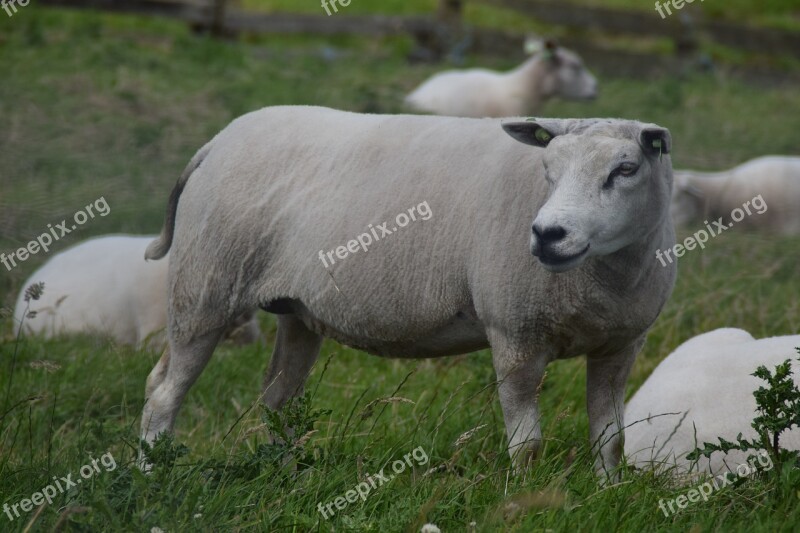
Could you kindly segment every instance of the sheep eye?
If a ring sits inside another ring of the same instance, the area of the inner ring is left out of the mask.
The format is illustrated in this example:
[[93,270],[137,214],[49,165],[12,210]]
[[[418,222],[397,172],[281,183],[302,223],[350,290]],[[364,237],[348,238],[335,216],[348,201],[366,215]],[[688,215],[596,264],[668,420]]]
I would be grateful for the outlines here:
[[639,170],[639,166],[633,163],[622,163],[610,173],[606,181],[603,186],[603,189],[608,189],[612,187],[614,182],[614,179],[619,176],[623,176],[628,177],[633,175]]
[[615,169],[620,174],[624,176],[630,176],[634,174],[638,171],[638,166],[632,163],[624,163]]

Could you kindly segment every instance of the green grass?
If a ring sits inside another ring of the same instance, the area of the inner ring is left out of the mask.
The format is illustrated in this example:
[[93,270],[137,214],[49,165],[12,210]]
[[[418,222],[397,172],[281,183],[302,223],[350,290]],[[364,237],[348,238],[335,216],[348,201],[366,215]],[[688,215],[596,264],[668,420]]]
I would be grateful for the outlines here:
[[[145,378],[158,357],[87,337],[12,342],[10,319],[4,319],[0,358],[0,392],[13,408],[0,420],[0,503],[15,503],[110,451],[118,468],[101,472],[41,510],[10,522],[0,513],[0,531],[22,531],[32,519],[34,532],[60,526],[69,531],[229,530],[290,531],[322,530],[417,531],[423,522],[434,522],[444,531],[501,531],[577,530],[666,531],[791,531],[800,519],[796,482],[752,479],[666,519],[658,509],[658,500],[681,494],[664,478],[628,471],[622,484],[603,489],[592,475],[586,447],[585,363],[579,358],[551,365],[540,396],[546,445],[540,462],[522,478],[511,474],[489,352],[429,361],[387,361],[327,341],[309,383],[313,408],[331,411],[318,416],[305,448],[312,464],[295,472],[274,461],[256,400],[275,335],[274,320],[263,317],[268,346],[221,347],[185,401],[175,437],[190,453],[144,477],[133,466]],[[168,191],[193,152],[236,115],[272,104],[319,104],[359,111],[398,112],[402,95],[440,66],[408,66],[402,57],[410,44],[404,40],[257,39],[250,43],[220,43],[190,34],[183,26],[163,21],[37,9],[33,4],[10,19],[0,19],[0,72],[9,73],[0,84],[0,251],[18,247],[101,195],[107,199],[112,211],[59,242],[56,251],[96,234],[158,232]],[[619,116],[655,122],[672,129],[676,167],[721,168],[767,153],[790,153],[800,147],[800,96],[794,88],[751,87],[730,80],[697,77],[659,80],[602,79],[602,96],[592,104],[554,102],[545,109],[545,116]],[[745,328],[757,337],[800,332],[800,240],[729,231],[681,259],[678,285],[637,362],[627,389],[629,396],[672,349],[694,335],[722,326]],[[326,522],[316,507],[346,493],[367,472],[373,473],[418,447],[425,449],[430,463],[412,468]],[[0,305],[11,306],[26,277],[47,258],[39,255],[0,277]],[[454,447],[461,434],[480,427],[467,442]],[[393,397],[407,398],[373,405],[374,400]],[[326,59],[325,46],[333,46],[335,59]],[[508,61],[493,61],[489,66],[510,67]]]

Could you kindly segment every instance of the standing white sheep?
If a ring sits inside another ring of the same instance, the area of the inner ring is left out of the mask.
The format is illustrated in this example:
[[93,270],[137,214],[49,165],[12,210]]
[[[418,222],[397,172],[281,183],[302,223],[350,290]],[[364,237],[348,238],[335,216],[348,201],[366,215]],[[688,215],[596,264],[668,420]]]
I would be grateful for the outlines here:
[[690,170],[676,170],[672,204],[672,213],[675,225],[684,225],[722,218],[727,226],[731,221],[731,212],[749,202],[754,207],[749,215],[736,222],[736,226],[761,229],[783,235],[800,235],[800,157],[776,156],[765,156],[750,161],[726,171],[714,172],[702,172]]
[[595,98],[597,94],[597,80],[586,68],[578,55],[547,40],[543,50],[515,69],[504,73],[483,69],[456,70],[439,73],[431,77],[406,97],[406,105],[412,110],[440,115],[481,118],[486,117],[510,117],[537,114],[545,101],[554,97],[578,100]]
[[[743,329],[723,328],[699,335],[682,344],[660,364],[628,403],[625,416],[626,425],[625,453],[630,463],[643,468],[668,468],[679,474],[688,473],[693,464],[685,458],[686,454],[708,442],[718,444],[718,436],[734,443],[739,432],[747,439],[757,439],[751,423],[756,414],[756,404],[752,393],[765,382],[751,375],[762,364],[770,370],[789,358],[792,362],[795,383],[800,385],[800,369],[795,348],[800,346],[800,335],[775,337],[757,340]],[[731,451],[714,453],[710,459],[700,458],[696,467],[698,472],[707,472],[717,475],[746,463],[749,453]],[[780,447],[800,451],[800,429],[795,428],[781,436]]]
[[[99,237],[82,242],[56,255],[30,276],[20,292],[14,313],[15,328],[22,324],[23,333],[50,337],[64,333],[94,333],[108,336],[122,344],[141,346],[145,344],[156,349],[163,348],[165,341],[164,331],[167,319],[167,261],[146,262],[144,256],[147,245],[153,240],[153,236],[116,235]],[[233,327],[244,326],[237,340],[254,343],[260,336],[258,323],[252,314],[235,320]],[[45,282],[44,292],[40,300],[31,300],[29,311],[36,311],[33,317],[24,317],[28,305],[24,300],[24,288],[38,282]]]
[[[503,125],[497,120],[423,116],[363,115],[313,107],[272,107],[237,118],[194,156],[171,195],[161,236],[147,250],[153,260],[170,253],[168,350],[148,377],[141,436],[149,442],[172,429],[183,398],[209,360],[225,326],[238,314],[260,307],[279,315],[275,348],[264,384],[264,402],[275,410],[300,393],[325,337],[383,357],[421,358],[460,354],[491,346],[511,454],[517,465],[526,465],[542,444],[536,391],[549,361],[588,354],[587,399],[591,440],[599,473],[616,466],[620,458],[624,386],[634,358],[673,288],[675,265],[660,266],[654,251],[675,245],[669,210],[671,174],[669,131],[655,125],[623,120],[579,119],[510,122]],[[335,248],[338,257],[370,238],[368,250],[325,267],[318,258],[320,251]],[[407,210],[424,202],[431,216],[409,224]]]

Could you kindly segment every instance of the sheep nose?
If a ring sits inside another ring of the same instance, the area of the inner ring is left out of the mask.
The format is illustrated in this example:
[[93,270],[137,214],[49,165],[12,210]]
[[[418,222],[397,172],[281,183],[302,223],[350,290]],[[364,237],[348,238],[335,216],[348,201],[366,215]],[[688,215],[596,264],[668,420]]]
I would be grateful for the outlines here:
[[563,227],[559,225],[543,228],[537,224],[533,224],[532,231],[541,247],[556,243],[566,237],[567,232]]

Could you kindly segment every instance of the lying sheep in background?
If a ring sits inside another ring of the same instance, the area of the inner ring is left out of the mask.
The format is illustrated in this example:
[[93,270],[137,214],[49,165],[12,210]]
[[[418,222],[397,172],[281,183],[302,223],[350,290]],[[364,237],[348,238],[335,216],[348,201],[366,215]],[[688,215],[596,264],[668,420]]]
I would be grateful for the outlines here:
[[[752,393],[765,382],[751,375],[762,364],[770,370],[787,359],[791,359],[795,383],[800,385],[800,369],[795,348],[800,346],[800,335],[775,337],[757,340],[743,329],[723,328],[699,335],[683,343],[658,366],[629,402],[625,414],[626,428],[625,453],[630,463],[643,468],[674,468],[673,473],[689,473],[692,464],[685,455],[706,442],[718,444],[718,436],[734,443],[740,431],[747,440],[757,438],[751,423],[756,414],[756,403]],[[755,452],[715,452],[710,459],[700,457],[695,471],[721,474],[747,462],[747,457]],[[800,450],[800,428],[795,428],[781,435],[780,446],[792,450]]]
[[[156,237],[116,235],[94,238],[78,244],[54,256],[31,276],[23,286],[14,311],[15,329],[23,323],[23,333],[50,337],[63,333],[94,333],[107,336],[122,344],[164,349],[167,312],[166,296],[168,261],[146,262],[144,256],[146,247]],[[244,343],[254,342],[260,338],[260,330],[256,319],[251,314],[240,318],[231,325],[230,333],[243,325],[235,340]],[[24,300],[24,289],[37,282],[45,282],[44,292],[40,300],[30,300],[30,310],[36,312],[35,318],[22,317],[28,305]]]
[[[262,109],[237,118],[194,156],[172,191],[161,236],[146,251],[149,259],[170,255],[168,350],[148,376],[141,437],[151,443],[159,433],[171,431],[183,399],[211,357],[225,325],[238,314],[260,307],[279,316],[276,343],[261,396],[270,409],[277,409],[302,392],[325,337],[383,357],[421,358],[460,354],[491,347],[510,453],[517,466],[525,467],[542,446],[537,390],[549,361],[587,354],[587,404],[591,442],[598,474],[605,475],[621,460],[624,388],[630,367],[673,288],[677,266],[657,264],[655,250],[674,246],[674,234],[669,212],[671,183],[670,134],[665,128],[629,120],[577,119],[500,122],[496,120],[404,115],[363,115],[316,107],[290,106]],[[362,235],[372,224],[391,237],[376,243],[367,252],[326,267],[317,260],[318,252]],[[388,218],[424,201],[431,209],[430,219],[398,229]]]
[[782,235],[800,235],[800,157],[776,156],[765,156],[750,161],[726,171],[714,172],[704,172],[676,169],[672,203],[672,215],[676,225],[700,224],[705,220],[712,221],[722,217],[726,224],[730,224],[732,211],[759,196],[764,206],[754,208],[751,214],[736,222],[736,226],[742,226],[770,231]]
[[546,100],[555,97],[577,100],[596,98],[597,92],[597,80],[585,67],[580,57],[567,49],[561,48],[551,41],[546,41],[543,50],[512,71],[501,73],[485,69],[456,70],[439,73],[430,78],[406,97],[406,106],[415,111],[442,115],[480,118],[485,117],[504,117],[536,115]]

